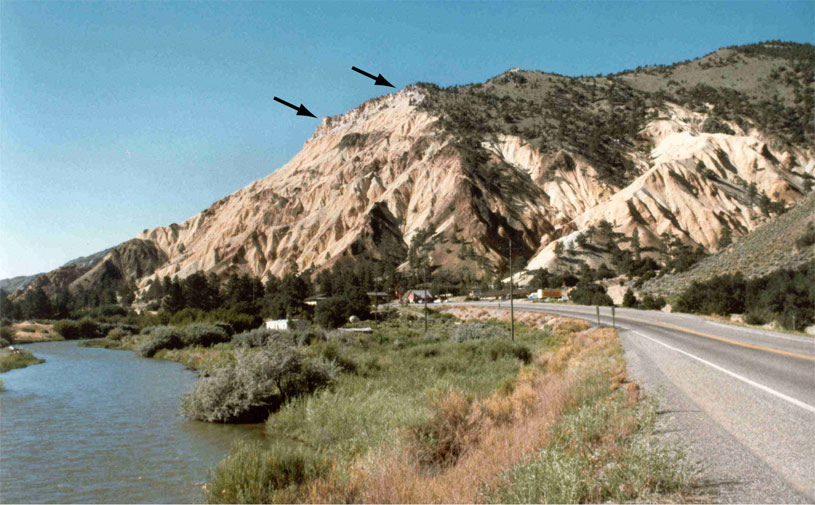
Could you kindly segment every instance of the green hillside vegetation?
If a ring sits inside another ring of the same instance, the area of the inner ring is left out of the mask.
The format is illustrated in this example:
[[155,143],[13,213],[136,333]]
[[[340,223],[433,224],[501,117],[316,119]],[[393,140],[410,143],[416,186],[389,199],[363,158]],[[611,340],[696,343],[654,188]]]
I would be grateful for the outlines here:
[[700,261],[689,269],[649,280],[642,285],[642,290],[651,293],[660,293],[666,295],[677,294],[685,290],[694,282],[703,282],[720,275],[739,273],[747,279],[766,275],[781,268],[794,269],[815,259],[815,194],[810,194],[801,200],[789,211],[772,219],[721,251]]
[[638,173],[631,153],[647,153],[651,147],[637,134],[647,119],[647,111],[671,101],[714,116],[707,127],[710,131],[726,131],[721,120],[733,120],[744,127],[757,126],[787,142],[811,144],[815,141],[815,117],[811,112],[815,106],[815,48],[810,44],[771,41],[722,49],[701,58],[669,65],[646,66],[612,75],[572,77],[533,71],[511,70],[484,83],[442,88],[432,84],[419,83],[428,96],[418,106],[440,116],[439,126],[457,139],[476,171],[487,170],[486,156],[478,141],[486,135],[503,133],[519,136],[544,153],[553,153],[562,150],[584,156],[595,165],[602,179],[619,187],[631,181]]
[[718,276],[703,282],[695,282],[680,295],[673,309],[682,312],[727,315],[734,313],[745,314],[744,320],[749,324],[765,324],[775,321],[783,328],[799,331],[815,322],[815,314],[812,309],[815,305],[815,260],[794,270],[781,269],[767,275],[747,280],[740,273]]

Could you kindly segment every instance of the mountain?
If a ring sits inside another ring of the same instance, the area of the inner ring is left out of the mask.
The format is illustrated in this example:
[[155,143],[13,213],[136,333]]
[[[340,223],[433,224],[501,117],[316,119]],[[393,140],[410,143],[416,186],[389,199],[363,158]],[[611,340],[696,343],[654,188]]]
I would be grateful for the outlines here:
[[[0,290],[10,293],[20,290],[25,290],[33,281],[39,277],[44,276],[48,278],[50,273],[54,279],[44,283],[47,285],[64,285],[65,279],[57,280],[57,278],[62,276],[55,273],[59,271],[71,270],[86,271],[103,259],[105,255],[114,248],[109,248],[90,255],[77,258],[69,261],[54,271],[47,273],[36,274],[28,276],[19,276],[0,280]],[[67,270],[66,267],[74,267]],[[44,282],[41,278],[40,283]]]
[[[250,273],[259,277],[329,267],[342,256],[406,262],[410,255],[426,249],[433,265],[463,280],[506,273],[508,240],[512,241],[513,254],[529,268],[559,268],[584,262],[595,265],[608,259],[602,248],[579,238],[610,223],[613,232],[629,238],[636,229],[646,254],[659,255],[669,239],[714,252],[725,229],[737,239],[764,223],[768,214],[792,205],[811,190],[815,174],[815,143],[813,119],[815,50],[812,45],[770,42],[723,49],[692,61],[596,77],[572,77],[513,69],[483,83],[446,88],[420,83],[371,100],[341,116],[325,117],[301,151],[282,168],[219,201],[186,221],[144,231],[133,240],[118,246],[90,269],[62,276],[72,286],[90,288],[109,279],[135,279],[142,288],[155,277],[188,275],[199,270],[219,274]],[[571,251],[566,255],[555,255],[558,242]]]

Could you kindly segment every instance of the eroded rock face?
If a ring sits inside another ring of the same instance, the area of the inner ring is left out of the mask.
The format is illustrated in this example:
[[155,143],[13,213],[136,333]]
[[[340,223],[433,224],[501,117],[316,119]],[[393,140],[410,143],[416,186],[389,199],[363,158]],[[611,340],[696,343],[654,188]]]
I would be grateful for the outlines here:
[[[729,227],[735,236],[744,235],[765,221],[765,217],[756,205],[757,197],[751,197],[748,189],[751,183],[755,185],[757,195],[764,192],[774,200],[793,203],[804,195],[804,179],[799,174],[815,175],[815,157],[812,151],[788,145],[771,147],[772,142],[755,129],[745,133],[735,124],[730,125],[736,134],[702,133],[701,127],[708,115],[691,112],[676,105],[669,105],[669,116],[649,122],[641,133],[651,139],[654,145],[649,166],[632,183],[607,197],[594,200],[591,206],[573,215],[566,231],[575,230],[559,239],[567,247],[571,246],[579,233],[605,220],[613,225],[615,231],[631,236],[637,228],[643,246],[661,247],[663,232],[693,246],[700,245],[709,251],[715,251],[724,228]],[[556,261],[554,253],[555,241],[543,245],[529,264],[528,269],[551,267]]]
[[814,153],[793,147],[777,148],[758,131],[745,132],[733,123],[734,135],[703,133],[701,128],[708,116],[671,105],[643,129],[642,135],[654,143],[650,155],[629,153],[641,173],[630,185],[621,188],[602,181],[593,166],[577,152],[540,153],[518,137],[503,134],[482,138],[481,146],[491,157],[482,163],[493,169],[477,168],[457,140],[436,127],[436,117],[415,107],[423,99],[420,88],[411,88],[371,101],[340,117],[325,118],[303,150],[281,169],[227,197],[183,223],[144,231],[138,238],[153,243],[167,259],[152,275],[141,276],[143,284],[149,277],[185,276],[199,270],[221,274],[248,272],[259,277],[331,265],[340,256],[367,253],[376,257],[378,247],[391,247],[403,256],[416,232],[433,225],[441,239],[433,254],[434,262],[451,269],[484,267],[484,260],[501,267],[507,238],[512,238],[515,250],[531,258],[528,269],[552,266],[554,243],[559,240],[570,246],[579,232],[606,219],[616,231],[629,235],[638,228],[643,246],[660,246],[662,233],[714,251],[725,225],[739,235],[754,229],[764,218],[746,193],[750,182],[776,200],[792,202],[801,197],[802,180],[791,171],[815,173]]

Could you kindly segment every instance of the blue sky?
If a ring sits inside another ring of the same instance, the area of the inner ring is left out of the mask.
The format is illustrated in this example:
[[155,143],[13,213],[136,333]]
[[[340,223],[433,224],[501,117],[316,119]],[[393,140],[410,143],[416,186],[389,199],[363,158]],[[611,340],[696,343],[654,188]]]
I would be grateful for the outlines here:
[[309,3],[81,2],[42,3],[0,2],[0,278],[49,270],[73,258],[115,245],[148,228],[183,221],[222,197],[274,171],[295,155],[320,121],[302,117],[272,101],[274,95],[307,107],[318,116],[339,114],[385,91],[349,69],[353,65],[385,76],[398,88],[420,80],[445,85],[481,82],[514,66],[573,75],[608,73],[647,64],[666,63],[697,57],[723,46],[772,39],[814,42],[815,2],[601,2]]

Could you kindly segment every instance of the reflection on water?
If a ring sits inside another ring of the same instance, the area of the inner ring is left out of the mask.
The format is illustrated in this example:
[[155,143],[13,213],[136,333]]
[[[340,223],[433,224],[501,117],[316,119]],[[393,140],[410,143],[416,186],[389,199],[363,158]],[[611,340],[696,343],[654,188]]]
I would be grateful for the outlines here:
[[215,425],[188,421],[177,415],[179,397],[193,388],[197,376],[177,363],[138,358],[135,353],[78,347],[75,342],[51,342],[26,345],[26,349],[47,361],[43,364],[11,371],[2,375],[5,390],[0,393],[0,501],[5,502],[201,502],[201,488],[211,470],[227,453],[235,438],[262,438],[262,425],[238,426]]

